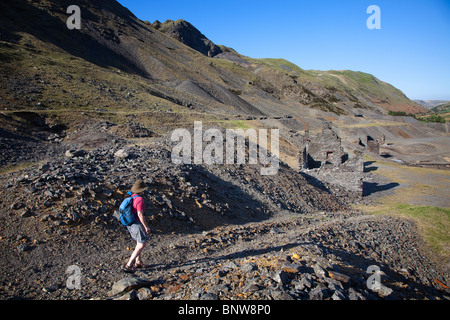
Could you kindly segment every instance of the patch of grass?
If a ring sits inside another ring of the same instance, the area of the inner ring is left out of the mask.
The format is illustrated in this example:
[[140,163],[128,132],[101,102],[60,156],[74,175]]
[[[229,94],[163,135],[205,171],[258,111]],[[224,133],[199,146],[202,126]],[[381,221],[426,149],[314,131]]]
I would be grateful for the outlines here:
[[30,167],[40,163],[41,162],[25,162],[21,163],[0,168],[0,175],[2,175],[10,173],[19,171]]
[[264,63],[271,66],[280,68],[289,72],[296,71],[300,73],[304,72],[304,70],[293,63],[289,61],[284,59],[266,58],[264,58],[260,59],[256,59]]
[[224,123],[226,128],[233,129],[242,129],[244,130],[252,128],[252,127],[248,125],[245,121],[241,120],[229,120]]
[[317,81],[316,75],[312,73],[301,68],[288,60],[282,59],[265,58],[259,59],[248,58],[249,62],[265,65],[272,68],[282,72],[288,75],[293,79],[297,80],[300,84],[306,81]]

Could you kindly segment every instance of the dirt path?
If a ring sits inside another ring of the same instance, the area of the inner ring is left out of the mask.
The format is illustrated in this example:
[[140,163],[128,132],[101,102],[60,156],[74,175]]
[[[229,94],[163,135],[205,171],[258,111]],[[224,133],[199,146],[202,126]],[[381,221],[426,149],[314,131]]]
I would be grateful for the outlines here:
[[[216,286],[222,288],[234,287],[233,291],[221,292],[223,298],[250,298],[273,297],[279,290],[297,299],[302,299],[306,293],[293,289],[294,280],[280,288],[271,279],[281,267],[287,268],[294,262],[295,267],[304,270],[295,278],[310,277],[315,280],[315,271],[317,264],[324,266],[325,270],[344,272],[352,278],[347,294],[357,287],[364,293],[365,271],[369,265],[379,265],[387,277],[387,282],[396,292],[394,298],[431,298],[430,294],[437,285],[435,279],[447,280],[445,274],[435,270],[432,264],[422,254],[425,248],[411,223],[385,216],[362,215],[357,213],[342,212],[331,216],[316,214],[305,216],[284,216],[257,223],[250,223],[240,226],[219,227],[211,231],[176,239],[176,242],[151,248],[148,253],[148,258],[152,265],[150,269],[141,272],[137,275],[161,284],[161,289],[156,299],[177,299],[192,298],[193,294],[199,290],[204,294],[215,291]],[[257,283],[258,294],[254,296],[245,289],[253,283]],[[252,272],[244,273],[249,264],[253,264]],[[414,288],[422,293],[413,294]]]

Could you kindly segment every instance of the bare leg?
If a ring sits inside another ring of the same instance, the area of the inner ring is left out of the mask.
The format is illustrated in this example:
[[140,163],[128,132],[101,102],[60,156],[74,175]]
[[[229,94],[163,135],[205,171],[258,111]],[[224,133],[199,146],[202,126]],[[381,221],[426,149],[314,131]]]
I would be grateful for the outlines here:
[[140,260],[140,255],[145,246],[146,243],[137,243],[135,249],[132,254],[127,264],[127,267],[133,267],[135,261],[139,262]]

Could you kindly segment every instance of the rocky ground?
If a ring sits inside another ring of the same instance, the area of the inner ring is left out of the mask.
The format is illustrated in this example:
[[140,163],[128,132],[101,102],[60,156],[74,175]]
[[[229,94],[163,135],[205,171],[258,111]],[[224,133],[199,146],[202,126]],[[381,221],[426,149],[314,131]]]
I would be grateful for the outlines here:
[[[161,135],[178,126],[190,126],[195,119],[245,128],[244,119],[260,119],[259,127],[280,127],[281,147],[289,145],[288,160],[295,162],[302,137],[298,131],[320,129],[324,120],[339,122],[337,114],[347,115],[341,124],[343,141],[353,145],[359,137],[385,138],[395,142],[383,152],[396,160],[402,160],[402,153],[422,153],[423,166],[446,160],[448,142],[444,139],[435,147],[422,139],[421,146],[397,144],[394,138],[436,138],[435,128],[444,135],[448,129],[420,126],[410,119],[398,126],[398,121],[381,115],[386,112],[373,101],[385,101],[390,110],[409,111],[420,109],[398,91],[369,75],[358,72],[308,72],[281,60],[249,60],[229,49],[214,61],[154,29],[114,1],[80,1],[90,14],[83,14],[83,31],[67,33],[65,7],[60,1],[1,1],[0,121],[0,299],[160,299],[448,299],[449,273],[431,255],[412,222],[383,216],[369,216],[351,209],[354,203],[365,202],[395,190],[393,181],[380,180],[366,171],[364,198],[306,176],[283,164],[275,176],[260,176],[260,166],[241,165],[237,166],[175,165],[171,162],[169,138]],[[147,181],[150,187],[145,195],[151,238],[143,258],[150,266],[131,276],[120,271],[135,245],[117,219],[118,207],[137,178]],[[80,270],[80,287],[75,289],[67,282],[73,275],[67,270]],[[369,289],[366,281],[374,276],[382,282]],[[208,40],[198,31],[197,40]],[[369,274],[375,268],[380,270],[378,274]]]
[[[0,238],[0,299],[284,299],[448,299],[448,273],[430,259],[426,246],[418,235],[413,222],[382,216],[369,216],[350,209],[350,204],[361,200],[357,196],[323,185],[315,186],[299,174],[283,164],[276,176],[260,176],[258,166],[217,166],[173,165],[170,156],[170,146],[164,138],[153,138],[137,145],[123,139],[113,139],[113,127],[101,122],[91,131],[81,127],[67,136],[56,138],[59,152],[54,157],[16,172],[1,175],[0,206],[1,231]],[[131,276],[120,271],[135,245],[117,219],[117,208],[136,178],[142,178],[151,186],[145,195],[148,221],[152,231],[150,245],[145,249],[144,258],[149,267]],[[71,273],[65,273],[72,265],[80,267],[81,283],[80,289],[71,289],[66,285]],[[370,266],[376,266],[381,284],[369,290],[367,281],[372,274],[367,272]],[[141,132],[145,136],[151,136],[151,132]]]
[[[309,217],[284,219],[261,224],[250,224],[242,227],[220,228],[172,245],[182,251],[191,248],[200,253],[176,260],[165,266],[152,265],[149,269],[138,273],[136,277],[123,279],[115,282],[109,295],[115,299],[131,298],[176,299],[247,299],[282,300],[303,299],[314,300],[331,299],[335,300],[398,299],[441,299],[446,297],[446,292],[434,289],[435,280],[427,278],[439,276],[426,259],[418,253],[413,244],[418,241],[414,232],[408,237],[398,237],[394,234],[399,228],[405,231],[414,228],[407,222],[386,218],[378,218],[340,213],[329,219],[314,215]],[[367,281],[371,274],[367,272],[370,266],[380,267],[381,285],[372,290],[367,288]],[[129,291],[123,295],[125,283]],[[394,253],[399,249],[406,255]]]

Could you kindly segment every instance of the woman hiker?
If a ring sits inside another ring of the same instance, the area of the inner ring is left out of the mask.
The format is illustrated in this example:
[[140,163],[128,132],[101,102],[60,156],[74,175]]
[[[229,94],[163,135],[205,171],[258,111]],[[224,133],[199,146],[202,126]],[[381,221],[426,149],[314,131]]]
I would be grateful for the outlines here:
[[123,269],[124,272],[130,273],[134,273],[137,268],[144,268],[148,266],[144,265],[141,259],[141,254],[146,244],[149,239],[148,235],[151,231],[146,222],[144,218],[145,205],[144,204],[144,199],[140,196],[147,188],[146,184],[141,180],[137,180],[134,184],[131,189],[132,197],[138,196],[133,199],[132,208],[132,212],[135,216],[135,222],[131,225],[127,227],[129,232],[131,236],[136,242],[136,246],[128,262]]

